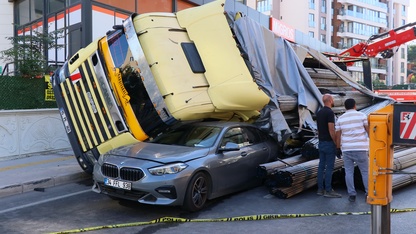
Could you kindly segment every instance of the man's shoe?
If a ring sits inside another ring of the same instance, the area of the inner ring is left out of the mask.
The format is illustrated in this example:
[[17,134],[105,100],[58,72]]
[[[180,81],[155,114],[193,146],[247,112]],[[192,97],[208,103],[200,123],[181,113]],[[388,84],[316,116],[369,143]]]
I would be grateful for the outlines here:
[[356,196],[349,196],[348,200],[351,202],[355,202],[356,198]]
[[322,196],[324,195],[324,190],[322,189],[318,189],[317,194],[317,195]]
[[337,193],[333,190],[329,191],[331,192],[325,191],[324,193],[324,197],[331,198],[341,198],[342,196],[341,194]]

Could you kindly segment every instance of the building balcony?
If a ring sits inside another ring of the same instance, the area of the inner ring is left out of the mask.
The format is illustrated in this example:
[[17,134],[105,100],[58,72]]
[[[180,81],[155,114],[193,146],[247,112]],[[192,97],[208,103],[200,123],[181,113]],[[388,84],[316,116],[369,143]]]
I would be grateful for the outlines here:
[[338,0],[338,2],[344,5],[354,5],[370,9],[382,12],[387,13],[388,7],[386,3],[379,2],[379,0]]

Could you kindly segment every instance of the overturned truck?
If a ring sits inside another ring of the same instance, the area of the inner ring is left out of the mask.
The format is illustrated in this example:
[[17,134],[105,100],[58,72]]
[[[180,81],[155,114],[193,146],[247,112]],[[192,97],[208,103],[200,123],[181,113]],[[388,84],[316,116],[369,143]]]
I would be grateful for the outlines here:
[[305,130],[313,136],[315,129],[314,114],[322,106],[321,97],[323,93],[330,93],[335,97],[336,113],[343,113],[343,99],[354,96],[360,109],[386,100],[351,79],[347,73],[342,70],[321,53],[301,45],[289,43],[240,13],[228,11],[226,0],[220,0],[175,13],[161,13],[133,14],[121,25],[114,26],[113,30],[76,53],[52,77],[53,88],[60,113],[73,150],[82,169],[91,174],[95,162],[100,155],[113,148],[154,137],[178,122],[211,119],[222,121],[243,121],[258,124],[282,143],[292,136]]

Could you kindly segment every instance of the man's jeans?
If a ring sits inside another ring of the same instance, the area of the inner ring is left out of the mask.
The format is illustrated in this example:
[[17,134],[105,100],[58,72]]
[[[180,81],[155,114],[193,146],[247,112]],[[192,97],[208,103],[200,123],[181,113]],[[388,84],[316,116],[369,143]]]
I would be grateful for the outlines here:
[[318,145],[319,149],[319,163],[317,179],[318,185],[318,189],[320,190],[324,189],[329,192],[332,191],[332,175],[334,166],[336,151],[336,147],[334,142],[332,141],[320,141]]
[[362,176],[363,186],[364,184],[365,191],[367,194],[368,184],[368,151],[343,151],[342,153],[343,157],[345,172],[345,179],[347,187],[348,193],[351,196],[355,196],[357,193],[355,189],[354,182],[354,176],[355,164],[353,163],[356,163],[359,169]]

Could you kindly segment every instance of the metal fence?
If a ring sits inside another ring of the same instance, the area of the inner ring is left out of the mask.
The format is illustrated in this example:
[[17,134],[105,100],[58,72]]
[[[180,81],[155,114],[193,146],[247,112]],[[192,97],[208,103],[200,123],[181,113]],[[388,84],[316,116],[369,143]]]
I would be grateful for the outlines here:
[[17,76],[0,76],[0,110],[34,109],[51,108],[57,108],[49,80],[49,75],[41,78],[24,78]]

